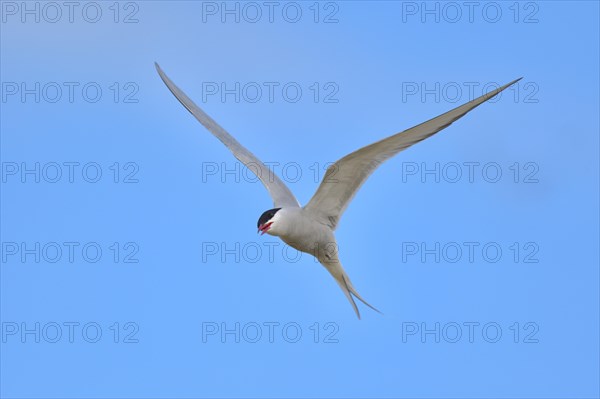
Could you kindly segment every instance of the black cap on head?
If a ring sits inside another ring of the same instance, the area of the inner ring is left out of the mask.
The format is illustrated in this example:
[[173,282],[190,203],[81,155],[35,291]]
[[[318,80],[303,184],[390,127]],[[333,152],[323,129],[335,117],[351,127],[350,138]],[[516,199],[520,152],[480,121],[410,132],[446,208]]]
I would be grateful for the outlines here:
[[275,208],[266,211],[261,215],[259,219],[257,224],[257,228],[258,228],[263,224],[269,221],[281,208]]

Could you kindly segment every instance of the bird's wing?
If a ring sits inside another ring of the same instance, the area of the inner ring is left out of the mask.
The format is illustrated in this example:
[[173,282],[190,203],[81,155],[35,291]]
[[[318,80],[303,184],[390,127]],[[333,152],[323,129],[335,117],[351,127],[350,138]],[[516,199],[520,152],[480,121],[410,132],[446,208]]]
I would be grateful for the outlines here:
[[518,79],[503,86],[465,104],[421,124],[372,144],[364,147],[342,158],[328,168],[322,181],[315,194],[305,207],[317,220],[335,229],[342,214],[360,187],[377,167],[385,161],[403,150],[429,137],[447,127],[473,109],[496,95],[518,81]]
[[254,155],[244,147],[232,136],[200,108],[181,90],[174,84],[162,70],[159,65],[155,63],[156,68],[161,78],[168,88],[187,110],[207,129],[215,136],[231,151],[233,155],[254,173],[255,173],[267,189],[274,202],[274,207],[299,207],[300,205],[297,200],[287,186],[268,168]]

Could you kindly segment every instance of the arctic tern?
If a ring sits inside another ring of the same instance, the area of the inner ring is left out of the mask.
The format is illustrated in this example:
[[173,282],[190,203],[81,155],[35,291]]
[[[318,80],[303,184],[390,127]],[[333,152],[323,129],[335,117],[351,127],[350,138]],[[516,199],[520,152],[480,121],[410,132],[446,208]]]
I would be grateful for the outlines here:
[[274,203],[274,208],[266,211],[260,217],[257,224],[258,232],[276,236],[295,249],[313,255],[332,275],[353,307],[356,314],[360,320],[360,314],[353,296],[375,311],[380,312],[364,300],[354,287],[339,260],[334,232],[343,213],[361,186],[378,166],[401,151],[431,136],[447,127],[473,109],[501,92],[521,79],[517,79],[486,94],[425,122],[362,148],[340,159],[328,168],[322,181],[314,195],[303,208],[287,186],[276,176],[254,155],[244,147],[200,108],[168,78],[156,62],[156,68],[161,78],[171,92],[192,115],[230,150],[234,156],[256,174],[268,191]]

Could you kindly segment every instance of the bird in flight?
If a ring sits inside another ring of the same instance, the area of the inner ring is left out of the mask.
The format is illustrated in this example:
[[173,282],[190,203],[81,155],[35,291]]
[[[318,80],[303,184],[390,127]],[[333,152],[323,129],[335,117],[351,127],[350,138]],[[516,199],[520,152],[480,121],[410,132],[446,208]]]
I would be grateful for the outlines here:
[[328,270],[342,290],[360,320],[360,313],[353,296],[374,310],[380,312],[364,300],[354,287],[338,258],[337,245],[334,232],[343,213],[361,186],[378,166],[401,151],[431,136],[447,127],[476,107],[495,96],[521,79],[516,80],[443,114],[411,128],[364,147],[347,155],[328,167],[324,177],[315,194],[303,208],[287,186],[276,176],[254,155],[202,110],[182,91],[175,85],[157,64],[154,64],[161,78],[171,92],[192,115],[227,147],[235,157],[256,174],[268,191],[274,203],[274,208],[266,211],[260,216],[257,225],[259,233],[276,236],[295,249],[313,255]]

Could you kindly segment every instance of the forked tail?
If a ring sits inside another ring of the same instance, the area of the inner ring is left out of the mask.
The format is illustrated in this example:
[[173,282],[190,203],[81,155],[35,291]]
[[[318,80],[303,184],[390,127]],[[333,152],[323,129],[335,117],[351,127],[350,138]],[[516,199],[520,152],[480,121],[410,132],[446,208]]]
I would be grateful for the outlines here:
[[326,268],[335,279],[338,284],[351,304],[358,318],[360,319],[360,313],[356,304],[354,300],[353,296],[372,309],[381,314],[381,312],[364,300],[356,290],[352,284],[348,276],[345,272],[340,262],[338,261],[321,261],[322,265]]

